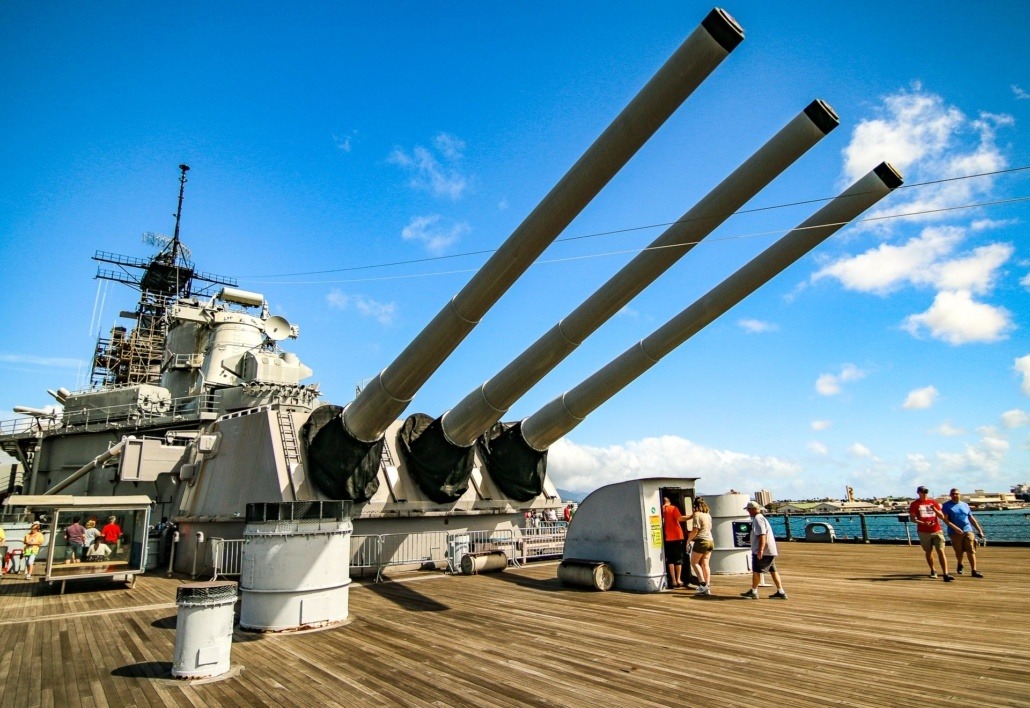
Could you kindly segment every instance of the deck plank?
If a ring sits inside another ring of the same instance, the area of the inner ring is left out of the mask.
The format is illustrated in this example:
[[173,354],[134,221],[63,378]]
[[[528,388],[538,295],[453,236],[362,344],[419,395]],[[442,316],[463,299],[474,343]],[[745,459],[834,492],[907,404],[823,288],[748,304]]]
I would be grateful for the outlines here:
[[992,547],[980,557],[986,579],[963,576],[948,584],[928,578],[920,550],[906,546],[784,543],[780,564],[790,601],[750,601],[736,597],[748,584],[747,576],[715,576],[712,598],[695,598],[689,590],[654,594],[598,593],[560,587],[554,563],[539,563],[497,574],[451,577],[436,572],[400,574],[383,584],[357,583],[350,590],[351,622],[322,632],[271,635],[236,631],[231,655],[237,674],[213,682],[171,682],[166,672],[174,649],[174,590],[186,579],[145,574],[131,592],[112,582],[69,582],[67,594],[11,575],[0,582],[0,704],[23,706],[280,706],[288,703],[336,705],[680,705],[690,702],[723,707],[765,701],[773,694],[779,704],[880,706],[910,703],[910,687],[917,681],[937,702],[1026,707],[1030,670],[1024,615],[1030,604],[1030,548]]

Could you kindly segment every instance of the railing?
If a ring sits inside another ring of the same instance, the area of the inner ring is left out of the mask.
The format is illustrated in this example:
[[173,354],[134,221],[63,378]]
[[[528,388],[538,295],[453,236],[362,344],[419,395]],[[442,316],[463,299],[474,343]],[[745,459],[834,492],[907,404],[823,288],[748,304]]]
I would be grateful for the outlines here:
[[[403,566],[436,567],[445,565],[451,574],[460,572],[461,560],[465,554],[498,551],[504,551],[510,565],[517,566],[530,560],[562,555],[566,525],[556,524],[550,527],[527,529],[507,529],[448,532],[436,531],[408,534],[351,535],[350,569],[375,573],[375,582],[380,582],[386,568]],[[214,573],[212,580],[227,576],[239,576],[242,568],[242,551],[245,539],[211,538],[211,548]]]
[[11,435],[57,429],[61,426],[61,421],[57,418],[39,417],[41,418],[27,417],[18,418],[0,421],[0,435]]
[[245,539],[233,539],[211,538],[211,546],[213,573],[212,581],[216,580],[221,576],[239,576],[242,571],[242,558]]
[[563,554],[568,525],[564,522],[548,522],[535,526],[530,526],[518,529],[520,535],[519,546],[521,562],[559,556]]
[[[801,514],[767,515],[777,539],[792,540],[804,540],[806,526],[811,523],[826,524],[833,528],[837,541],[867,542],[912,542],[918,540],[914,524],[910,523],[906,511],[893,513]],[[986,511],[974,511],[974,515],[983,528],[990,542],[1023,544],[1030,543],[1030,510]]]
[[218,409],[218,392],[207,392],[199,395],[162,400],[148,400],[95,408],[67,410],[61,420],[22,418],[4,421],[0,421],[0,434],[11,434],[41,430],[75,430],[106,427],[116,423],[131,421],[138,425],[160,420],[197,418],[201,413],[216,413]]

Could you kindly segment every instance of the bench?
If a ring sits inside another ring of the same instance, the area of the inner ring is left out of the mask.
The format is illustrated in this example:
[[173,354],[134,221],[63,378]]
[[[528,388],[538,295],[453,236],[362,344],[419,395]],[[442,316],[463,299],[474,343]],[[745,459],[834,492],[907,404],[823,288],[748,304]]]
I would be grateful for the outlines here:
[[[52,581],[60,580],[61,584],[61,594],[65,593],[66,580],[87,577],[95,577],[105,575],[117,575],[130,570],[128,560],[104,560],[106,561],[83,562],[71,564],[54,565],[48,569],[48,579]],[[129,580],[129,574],[125,573],[130,588],[135,584],[135,574]]]

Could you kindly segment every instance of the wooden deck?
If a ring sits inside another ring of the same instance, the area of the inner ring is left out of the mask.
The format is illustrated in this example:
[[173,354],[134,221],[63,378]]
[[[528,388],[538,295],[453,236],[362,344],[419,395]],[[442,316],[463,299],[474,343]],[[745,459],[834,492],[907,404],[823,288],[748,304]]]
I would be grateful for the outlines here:
[[918,547],[784,543],[781,570],[791,599],[749,601],[736,596],[748,584],[743,576],[719,576],[713,581],[714,598],[695,598],[690,590],[648,595],[563,589],[555,579],[555,562],[491,575],[450,577],[437,572],[397,576],[380,585],[354,584],[350,591],[351,623],[328,631],[289,635],[234,634],[231,678],[193,683],[169,679],[175,636],[175,587],[186,580],[142,575],[133,590],[105,581],[70,582],[66,593],[10,575],[0,582],[0,706],[25,706],[282,705],[718,705],[925,705],[1030,706],[1030,549],[991,547],[981,550],[982,581],[963,575],[951,584],[929,579]]

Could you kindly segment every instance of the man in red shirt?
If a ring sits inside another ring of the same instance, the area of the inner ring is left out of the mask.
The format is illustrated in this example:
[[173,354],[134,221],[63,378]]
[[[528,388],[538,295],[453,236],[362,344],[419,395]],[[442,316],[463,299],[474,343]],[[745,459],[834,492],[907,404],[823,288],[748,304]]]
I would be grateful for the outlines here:
[[926,561],[930,569],[930,578],[937,578],[933,557],[934,550],[940,562],[944,582],[952,582],[955,578],[949,574],[947,562],[944,552],[945,540],[940,521],[944,521],[950,528],[960,531],[945,515],[940,504],[934,499],[929,496],[929,488],[920,485],[917,490],[919,497],[910,504],[909,511],[910,519],[916,523],[920,544],[925,554]]
[[681,522],[688,519],[681,514],[680,509],[673,505],[668,497],[663,497],[662,513],[663,517],[663,525],[664,547],[670,583],[669,587],[674,589],[684,587],[681,576],[685,545],[685,538],[684,529]]
[[108,544],[115,544],[120,538],[122,534],[122,529],[117,523],[116,517],[110,516],[107,524],[101,529],[101,534]]

